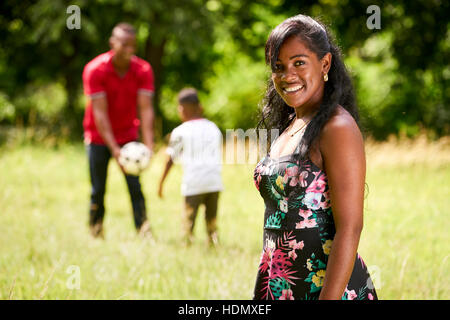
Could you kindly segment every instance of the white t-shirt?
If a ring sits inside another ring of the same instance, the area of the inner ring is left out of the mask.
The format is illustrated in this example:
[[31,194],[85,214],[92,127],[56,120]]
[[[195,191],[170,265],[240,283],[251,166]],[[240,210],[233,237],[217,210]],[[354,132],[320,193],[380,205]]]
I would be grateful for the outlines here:
[[169,146],[166,151],[175,163],[181,162],[183,169],[183,176],[181,188],[181,192],[183,196],[188,196],[212,192],[222,191],[223,187],[221,174],[222,164],[222,135],[216,124],[206,119],[202,118],[187,121],[175,128],[172,132],[170,138]]

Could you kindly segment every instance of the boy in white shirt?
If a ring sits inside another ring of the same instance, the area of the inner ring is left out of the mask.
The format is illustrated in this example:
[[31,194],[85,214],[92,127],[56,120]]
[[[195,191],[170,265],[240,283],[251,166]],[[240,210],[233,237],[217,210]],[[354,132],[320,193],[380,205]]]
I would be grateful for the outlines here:
[[178,95],[178,112],[183,123],[174,129],[171,134],[168,148],[166,149],[167,157],[164,171],[160,181],[158,195],[162,198],[163,183],[174,162],[181,162],[183,169],[183,176],[181,190],[185,200],[182,219],[183,237],[186,244],[192,243],[194,224],[199,205],[204,203],[207,232],[209,245],[215,246],[218,242],[216,219],[219,193],[223,190],[221,173],[222,165],[222,134],[215,124],[202,116],[202,108],[196,90],[192,88],[187,88],[180,91]]

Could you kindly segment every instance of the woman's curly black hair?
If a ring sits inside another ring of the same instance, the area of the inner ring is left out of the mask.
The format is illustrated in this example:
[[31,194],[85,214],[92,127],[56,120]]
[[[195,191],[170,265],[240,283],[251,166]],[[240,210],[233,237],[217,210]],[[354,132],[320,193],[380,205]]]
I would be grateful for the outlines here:
[[[359,116],[355,98],[354,90],[349,73],[343,63],[340,50],[333,40],[325,25],[308,16],[302,15],[297,15],[285,20],[272,31],[266,43],[265,50],[265,56],[266,64],[270,66],[273,73],[281,45],[291,36],[299,37],[311,51],[315,53],[320,61],[328,51],[332,56],[331,66],[328,75],[328,80],[325,84],[323,98],[319,109],[307,127],[300,143],[300,152],[297,160],[299,161],[308,157],[311,146],[319,136],[321,130],[325,124],[331,117],[339,104],[348,111],[359,125]],[[278,129],[280,133],[286,129],[295,116],[295,110],[286,104],[275,88],[273,82],[269,79],[265,95],[263,100],[258,128],[270,129]]]

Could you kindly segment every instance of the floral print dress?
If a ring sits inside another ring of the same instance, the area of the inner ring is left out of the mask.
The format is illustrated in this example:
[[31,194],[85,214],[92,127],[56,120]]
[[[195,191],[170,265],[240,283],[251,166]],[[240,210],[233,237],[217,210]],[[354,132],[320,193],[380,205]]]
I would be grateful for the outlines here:
[[[258,163],[254,172],[254,182],[265,203],[263,246],[263,250],[258,270],[253,299],[293,300],[298,299],[318,299],[324,280],[328,258],[335,233],[335,227],[329,197],[327,178],[324,172],[308,159],[298,165],[291,154],[275,160],[267,156]],[[342,297],[343,300],[366,299],[378,299],[375,290],[365,264],[358,253],[355,258],[354,268],[349,282]]]

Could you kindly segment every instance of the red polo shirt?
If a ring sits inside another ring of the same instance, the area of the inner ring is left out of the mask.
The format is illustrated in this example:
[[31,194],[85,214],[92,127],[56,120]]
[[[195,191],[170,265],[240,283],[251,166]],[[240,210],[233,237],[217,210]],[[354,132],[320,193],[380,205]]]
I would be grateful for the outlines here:
[[154,83],[153,72],[150,64],[144,60],[137,57],[133,56],[130,62],[130,66],[126,74],[121,78],[113,67],[112,58],[114,54],[111,50],[98,56],[92,60],[85,66],[82,77],[83,79],[84,93],[88,98],[83,122],[84,132],[84,138],[86,143],[105,144],[96,127],[92,107],[92,99],[101,96],[106,96],[108,105],[108,114],[114,136],[118,144],[123,144],[138,138],[139,121],[137,117],[137,93],[151,95],[154,90]]

